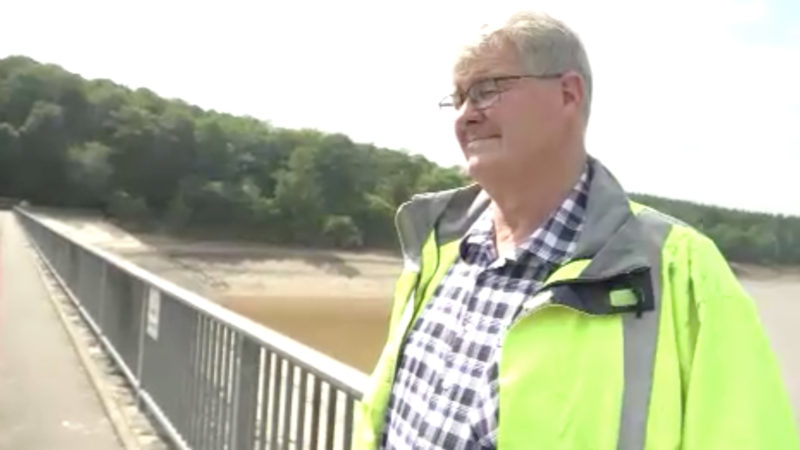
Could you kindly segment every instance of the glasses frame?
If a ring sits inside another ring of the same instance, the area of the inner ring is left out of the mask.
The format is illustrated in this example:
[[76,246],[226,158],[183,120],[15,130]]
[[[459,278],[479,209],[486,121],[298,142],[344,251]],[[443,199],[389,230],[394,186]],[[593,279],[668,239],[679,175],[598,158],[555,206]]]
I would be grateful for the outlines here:
[[[468,99],[476,109],[482,110],[487,108],[496,103],[502,93],[509,89],[500,89],[498,83],[504,81],[524,79],[555,79],[563,77],[564,73],[548,73],[544,74],[534,74],[508,75],[492,77],[481,79],[474,82],[468,87],[463,95],[459,90],[444,97],[438,104],[441,109],[452,108],[459,111]],[[477,99],[476,87],[483,85],[485,83],[492,83],[496,91],[489,100],[483,100],[482,102]]]

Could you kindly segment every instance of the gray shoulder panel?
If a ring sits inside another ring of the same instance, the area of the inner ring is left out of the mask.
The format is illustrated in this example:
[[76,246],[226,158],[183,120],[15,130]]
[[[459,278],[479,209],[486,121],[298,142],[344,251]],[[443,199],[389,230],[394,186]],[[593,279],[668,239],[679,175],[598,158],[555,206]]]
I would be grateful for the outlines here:
[[647,426],[660,315],[662,286],[662,248],[673,224],[648,210],[643,210],[634,221],[639,224],[640,232],[637,244],[649,262],[651,281],[654,293],[655,310],[638,318],[632,314],[623,315],[624,363],[624,388],[618,444],[619,450],[638,450],[644,448]]

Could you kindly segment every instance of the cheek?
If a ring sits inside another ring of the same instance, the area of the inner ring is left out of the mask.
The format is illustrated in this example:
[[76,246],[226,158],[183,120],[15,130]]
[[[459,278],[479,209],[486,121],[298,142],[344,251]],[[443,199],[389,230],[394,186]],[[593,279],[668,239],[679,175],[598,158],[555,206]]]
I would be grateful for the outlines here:
[[518,110],[515,114],[510,114],[504,118],[503,127],[503,136],[508,137],[510,142],[517,146],[522,145],[530,145],[547,138],[548,135],[554,133],[558,120],[552,112],[548,113],[548,108],[527,108]]
[[460,146],[463,148],[466,142],[465,141],[465,132],[463,126],[462,127],[457,119],[454,124],[454,132],[457,140]]
[[509,115],[498,122],[498,127],[502,135],[504,146],[511,150],[517,149],[527,141],[537,134],[536,129],[536,124],[529,115],[516,114],[514,115]]

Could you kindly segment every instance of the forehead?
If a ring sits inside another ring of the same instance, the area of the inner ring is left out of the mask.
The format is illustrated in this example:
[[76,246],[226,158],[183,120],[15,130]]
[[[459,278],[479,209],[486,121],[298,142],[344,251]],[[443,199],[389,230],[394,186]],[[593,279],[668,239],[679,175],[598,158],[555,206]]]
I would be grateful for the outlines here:
[[474,82],[488,77],[504,75],[511,75],[520,73],[521,66],[517,52],[513,46],[507,44],[503,45],[497,45],[466,48],[458,59],[453,72],[453,83],[458,88],[465,88]]

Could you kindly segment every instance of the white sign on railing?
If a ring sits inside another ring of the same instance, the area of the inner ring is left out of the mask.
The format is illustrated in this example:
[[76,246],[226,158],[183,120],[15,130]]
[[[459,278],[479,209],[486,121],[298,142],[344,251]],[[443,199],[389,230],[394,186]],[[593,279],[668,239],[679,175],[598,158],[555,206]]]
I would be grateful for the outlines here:
[[147,334],[154,340],[158,340],[158,335],[160,312],[160,292],[157,288],[150,287],[149,292],[147,306]]

